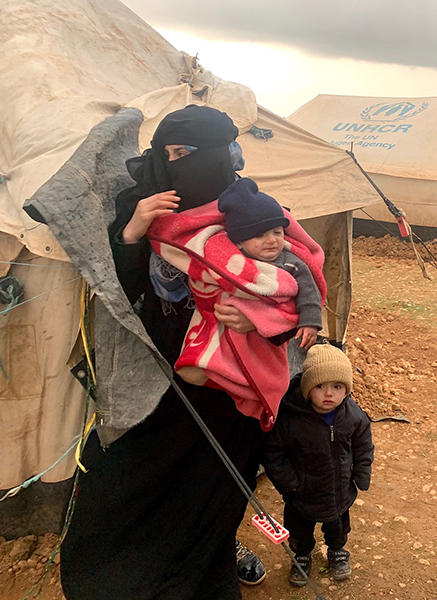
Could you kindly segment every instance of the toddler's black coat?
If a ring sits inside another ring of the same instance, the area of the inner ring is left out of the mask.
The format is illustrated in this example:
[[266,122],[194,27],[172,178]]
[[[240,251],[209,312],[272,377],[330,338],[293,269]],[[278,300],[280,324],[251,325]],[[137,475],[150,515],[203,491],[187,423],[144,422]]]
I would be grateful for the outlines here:
[[337,409],[333,426],[329,425],[320,414],[314,411],[309,402],[303,398],[300,387],[301,375],[297,375],[291,382],[290,387],[281,405],[277,421],[272,431],[267,435],[265,444],[264,463],[267,475],[284,498],[285,502],[289,504],[305,518],[318,522],[328,522],[336,520],[353,504],[357,495],[357,487],[361,490],[367,490],[370,484],[371,464],[373,460],[373,447],[369,420],[359,406],[348,395]]

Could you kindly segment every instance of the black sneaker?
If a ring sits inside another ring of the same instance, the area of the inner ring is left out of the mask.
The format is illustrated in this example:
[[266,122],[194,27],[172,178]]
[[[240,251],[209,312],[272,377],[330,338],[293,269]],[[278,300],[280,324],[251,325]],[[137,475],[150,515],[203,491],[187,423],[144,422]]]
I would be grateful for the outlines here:
[[263,564],[257,556],[257,555],[244,546],[237,540],[236,541],[237,576],[240,582],[247,585],[256,585],[261,583],[266,577],[266,572]]
[[[290,573],[289,578],[290,583],[294,586],[299,587],[304,587],[307,583],[307,579],[293,561]],[[299,564],[304,573],[308,576],[310,575],[312,561],[311,554],[300,556],[296,555],[295,559]]]
[[328,560],[329,566],[332,576],[336,580],[343,580],[349,578],[352,572],[349,562],[349,557],[350,555],[348,551],[343,548],[339,550],[332,550],[328,549]]

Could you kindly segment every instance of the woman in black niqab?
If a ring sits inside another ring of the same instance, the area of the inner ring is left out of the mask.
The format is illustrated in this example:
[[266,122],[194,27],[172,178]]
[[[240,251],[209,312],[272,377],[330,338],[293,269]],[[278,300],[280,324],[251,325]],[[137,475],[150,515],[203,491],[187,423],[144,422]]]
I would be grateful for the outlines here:
[[[140,156],[127,161],[127,169],[137,185],[126,190],[119,195],[116,202],[117,217],[110,229],[110,233],[114,234],[128,223],[135,211],[137,205],[140,200],[168,190],[174,190],[181,199],[179,203],[179,211],[191,209],[217,199],[219,195],[236,179],[229,152],[229,144],[234,141],[238,134],[238,129],[226,114],[212,108],[190,105],[166,116],[156,130],[149,148]],[[186,145],[198,149],[180,160],[169,161],[165,148],[168,145]]]
[[[103,451],[95,433],[91,434],[84,451],[83,462],[89,473],[81,474],[75,513],[62,549],[61,571],[64,594],[67,600],[237,600],[241,598],[236,569],[235,534],[244,514],[246,499],[175,392],[171,387],[163,396],[154,413]],[[150,247],[145,234],[153,218],[170,210],[185,210],[213,200],[235,179],[228,148],[239,132],[226,114],[207,107],[189,106],[167,116],[156,130],[151,147],[141,158],[130,160],[129,169],[136,185],[120,194],[117,203],[117,218],[111,228],[114,258],[119,279],[131,303],[144,296],[140,316],[149,334],[160,351],[172,365],[177,359],[192,313],[185,300],[173,304],[170,312],[164,315],[160,299],[155,295],[148,272]],[[175,375],[175,379],[249,484],[254,487],[259,460],[261,433],[258,421],[238,412],[233,401],[224,391],[190,385]],[[166,146],[182,145],[197,149],[179,160],[167,161]]]

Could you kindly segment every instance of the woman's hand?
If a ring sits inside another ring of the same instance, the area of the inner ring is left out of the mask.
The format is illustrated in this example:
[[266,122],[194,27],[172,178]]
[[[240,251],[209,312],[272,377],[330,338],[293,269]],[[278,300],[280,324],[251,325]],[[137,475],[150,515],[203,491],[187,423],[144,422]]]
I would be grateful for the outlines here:
[[126,244],[133,244],[138,242],[147,232],[150,226],[156,217],[173,212],[178,206],[180,199],[177,195],[175,189],[170,191],[159,193],[140,200],[137,205],[134,213],[131,219],[124,229],[122,235],[123,242]]
[[296,339],[302,338],[300,345],[301,348],[309,349],[313,346],[316,341],[318,331],[316,327],[302,327],[298,329],[298,330],[295,336],[295,340]]
[[256,329],[253,323],[238,309],[232,306],[216,304],[214,306],[214,315],[217,320],[225,326],[238,333],[247,333]]

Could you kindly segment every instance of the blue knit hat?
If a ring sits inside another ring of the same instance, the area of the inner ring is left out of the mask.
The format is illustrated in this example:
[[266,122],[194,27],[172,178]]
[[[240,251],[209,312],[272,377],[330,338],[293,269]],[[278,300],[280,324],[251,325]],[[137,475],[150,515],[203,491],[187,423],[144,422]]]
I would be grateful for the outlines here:
[[284,215],[283,209],[275,199],[259,191],[257,184],[249,178],[240,178],[233,183],[223,192],[219,195],[218,204],[219,211],[225,214],[227,233],[231,241],[235,243],[242,242],[261,235],[267,231],[280,226],[287,227],[290,222]]

